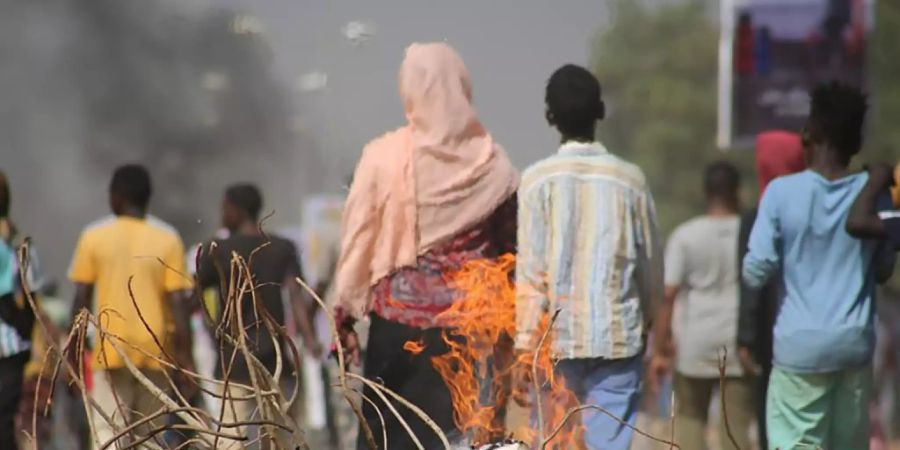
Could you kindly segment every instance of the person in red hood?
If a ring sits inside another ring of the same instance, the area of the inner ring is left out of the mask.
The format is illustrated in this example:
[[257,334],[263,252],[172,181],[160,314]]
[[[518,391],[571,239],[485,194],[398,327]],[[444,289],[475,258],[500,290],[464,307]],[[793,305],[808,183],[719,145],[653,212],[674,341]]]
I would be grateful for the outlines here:
[[[772,364],[772,335],[778,300],[778,277],[774,277],[763,289],[755,292],[745,288],[741,289],[738,328],[738,356],[746,372],[758,374],[757,399],[758,428],[760,448],[767,448],[765,401]],[[769,183],[776,178],[805,170],[806,164],[800,134],[784,131],[768,131],[758,134],[756,142],[756,167],[761,199]],[[750,209],[742,217],[739,235],[739,266],[746,253],[751,230],[756,219],[757,209]]]

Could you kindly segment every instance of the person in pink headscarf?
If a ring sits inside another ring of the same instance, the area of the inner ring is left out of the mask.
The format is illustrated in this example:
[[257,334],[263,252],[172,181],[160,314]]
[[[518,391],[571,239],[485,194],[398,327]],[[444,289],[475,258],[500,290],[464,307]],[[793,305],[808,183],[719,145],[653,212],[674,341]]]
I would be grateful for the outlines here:
[[[416,404],[451,436],[454,430],[452,399],[444,381],[431,365],[431,358],[447,351],[434,317],[448,308],[459,295],[445,281],[445,274],[460,269],[466,261],[495,257],[515,250],[516,192],[519,177],[504,151],[483,127],[472,104],[472,89],[468,73],[458,53],[445,43],[411,44],[400,69],[399,85],[408,124],[368,143],[358,164],[343,213],[341,247],[335,282],[336,311],[343,345],[352,360],[359,361],[360,347],[353,323],[368,316],[371,321],[364,368],[365,377],[383,382],[385,386]],[[390,414],[383,414],[390,450],[416,448],[402,424]],[[434,448],[441,443],[427,425],[403,407],[397,407],[425,448]],[[363,415],[380,445],[383,427],[375,409],[365,402]],[[427,350],[415,356],[403,349],[407,341],[422,342]],[[364,434],[360,433],[359,448],[367,448]],[[379,397],[370,391],[366,395],[378,403]]]

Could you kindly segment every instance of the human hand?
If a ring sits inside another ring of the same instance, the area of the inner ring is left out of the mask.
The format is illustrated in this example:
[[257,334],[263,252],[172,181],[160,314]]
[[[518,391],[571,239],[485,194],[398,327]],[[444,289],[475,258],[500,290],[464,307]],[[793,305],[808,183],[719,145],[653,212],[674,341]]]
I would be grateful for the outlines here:
[[358,366],[361,364],[360,351],[361,351],[360,346],[359,338],[352,326],[341,326],[338,331],[341,345],[343,348],[345,355],[350,363]]
[[662,384],[665,379],[670,376],[672,371],[673,359],[670,355],[658,352],[651,357],[648,369],[648,381],[651,392],[655,395],[658,395],[661,391]]
[[314,338],[305,338],[304,341],[304,347],[312,358],[317,359],[321,359],[324,352],[323,346]]
[[751,375],[757,375],[761,372],[761,368],[752,355],[752,353],[748,347],[742,346],[737,349],[738,357],[739,361],[742,367],[746,374]]

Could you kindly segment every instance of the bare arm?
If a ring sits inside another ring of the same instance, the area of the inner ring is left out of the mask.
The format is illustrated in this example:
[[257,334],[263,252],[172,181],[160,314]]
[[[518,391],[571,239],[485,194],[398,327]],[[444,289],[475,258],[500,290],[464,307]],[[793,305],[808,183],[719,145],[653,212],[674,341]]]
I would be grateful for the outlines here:
[[892,167],[884,165],[877,165],[869,169],[870,176],[868,182],[857,197],[851,208],[846,225],[847,232],[856,238],[865,239],[884,239],[886,235],[885,227],[878,215],[877,204],[879,197],[892,183]]
[[665,286],[664,300],[657,313],[653,326],[654,350],[654,354],[662,355],[670,358],[674,352],[674,348],[672,336],[671,324],[675,301],[681,289],[676,286]]
[[307,347],[311,349],[316,348],[317,341],[314,330],[314,326],[309,313],[310,309],[308,308],[309,302],[308,294],[300,287],[293,277],[287,276],[284,282],[288,288],[294,320],[303,339]]
[[194,309],[192,305],[195,304],[193,297],[184,291],[175,291],[167,293],[167,301],[171,307],[175,329],[175,336],[176,353],[183,355],[191,355],[191,351],[193,347],[192,334],[190,320],[192,313]]

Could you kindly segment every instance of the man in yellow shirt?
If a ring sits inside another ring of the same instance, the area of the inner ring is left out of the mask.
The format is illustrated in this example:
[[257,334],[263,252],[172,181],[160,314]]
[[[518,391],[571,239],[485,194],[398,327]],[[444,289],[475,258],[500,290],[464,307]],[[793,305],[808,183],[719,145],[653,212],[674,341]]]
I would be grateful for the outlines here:
[[[127,370],[125,358],[142,371],[144,375],[165,391],[168,384],[162,367],[154,357],[165,358],[165,354],[173,355],[179,364],[192,366],[187,299],[184,293],[192,286],[185,267],[183,244],[176,230],[146,213],[151,194],[150,176],[144,167],[126,164],[115,171],[110,185],[109,200],[114,215],[97,221],[85,228],[76,247],[69,276],[76,285],[76,295],[72,313],[73,318],[84,308],[90,308],[101,324],[104,333],[97,332],[93,348],[93,397],[108,416],[113,417],[119,427],[160,410],[162,403]],[[94,410],[94,419],[98,434],[96,448],[114,437],[113,428]]]

